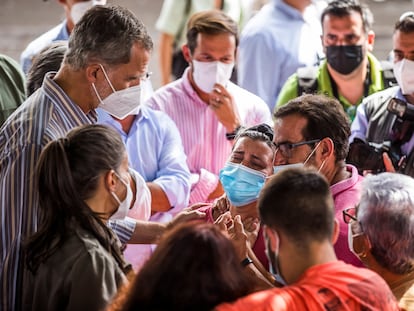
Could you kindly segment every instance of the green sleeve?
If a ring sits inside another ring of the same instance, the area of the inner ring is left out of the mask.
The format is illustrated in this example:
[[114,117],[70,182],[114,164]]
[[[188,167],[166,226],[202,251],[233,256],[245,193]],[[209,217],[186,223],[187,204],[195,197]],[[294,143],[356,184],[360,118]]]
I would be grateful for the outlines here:
[[288,101],[298,96],[298,81],[297,74],[293,74],[293,75],[289,77],[287,81],[286,81],[279,94],[278,97],[276,104],[275,109],[276,110],[281,106],[285,105]]

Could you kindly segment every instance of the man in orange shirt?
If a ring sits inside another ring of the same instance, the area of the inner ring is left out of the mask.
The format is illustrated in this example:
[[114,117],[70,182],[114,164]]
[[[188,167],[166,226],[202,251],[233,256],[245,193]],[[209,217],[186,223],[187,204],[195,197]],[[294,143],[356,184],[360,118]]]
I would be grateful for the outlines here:
[[[223,304],[217,307],[216,311],[244,310],[248,311],[260,310],[297,311],[312,310],[385,310],[390,311],[399,310],[397,303],[390,289],[381,277],[368,269],[356,267],[337,260],[333,246],[338,234],[338,226],[334,218],[334,205],[328,182],[324,177],[312,169],[298,168],[289,168],[276,173],[263,188],[258,203],[261,220],[265,225],[265,232],[266,246],[270,263],[277,280],[285,285],[284,287],[260,291],[238,300],[232,304]],[[236,217],[234,227],[239,238],[245,235]],[[245,259],[246,269],[255,269],[250,260]]]

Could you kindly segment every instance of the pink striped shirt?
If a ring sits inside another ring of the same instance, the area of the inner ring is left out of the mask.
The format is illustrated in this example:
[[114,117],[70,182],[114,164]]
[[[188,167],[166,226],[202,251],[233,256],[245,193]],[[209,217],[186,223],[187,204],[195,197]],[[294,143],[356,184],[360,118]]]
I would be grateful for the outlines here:
[[[226,139],[226,129],[218,120],[214,112],[197,94],[189,82],[187,69],[182,78],[167,85],[157,90],[146,103],[153,109],[165,111],[176,124],[180,132],[190,171],[193,175],[194,182],[190,196],[190,204],[198,202],[206,202],[209,195],[217,186],[219,170],[223,167],[231,152],[232,142]],[[272,125],[271,115],[268,107],[263,100],[251,93],[230,82],[229,81],[227,88],[234,98],[243,126],[251,126],[256,124],[265,123]]]

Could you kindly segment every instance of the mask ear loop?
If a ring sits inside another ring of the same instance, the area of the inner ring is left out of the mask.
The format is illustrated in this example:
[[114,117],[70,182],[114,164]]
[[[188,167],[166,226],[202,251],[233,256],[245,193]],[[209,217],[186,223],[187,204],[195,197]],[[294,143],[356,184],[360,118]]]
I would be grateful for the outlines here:
[[99,66],[100,66],[107,81],[109,85],[115,94],[116,91],[113,86],[104,68],[100,63]]
[[275,164],[275,160],[278,150],[279,152],[279,148],[276,148],[276,149],[273,156],[272,163],[273,167],[275,165],[274,162]]
[[92,83],[92,86],[94,90],[96,95],[101,103],[102,103],[102,99],[97,91],[95,84],[96,83]]
[[318,170],[318,173],[320,173],[324,166],[327,159],[325,159],[322,163]]
[[321,142],[322,141],[319,141],[312,151],[308,156],[303,163],[304,167],[306,164],[315,152],[319,146]]

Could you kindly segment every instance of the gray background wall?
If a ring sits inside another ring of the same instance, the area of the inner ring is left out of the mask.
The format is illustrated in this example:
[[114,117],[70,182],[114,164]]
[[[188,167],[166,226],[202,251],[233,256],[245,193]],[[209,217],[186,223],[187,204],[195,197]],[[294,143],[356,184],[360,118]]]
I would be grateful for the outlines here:
[[[21,52],[29,42],[44,32],[57,24],[64,18],[62,8],[56,0],[43,1],[41,0],[0,0],[0,53],[8,55],[18,60]],[[393,26],[395,22],[402,12],[409,10],[414,10],[413,5],[411,0],[366,0],[365,3],[367,3],[373,12],[375,19],[374,30],[376,34],[375,55],[382,59],[386,57],[391,48],[391,38]],[[152,81],[156,89],[159,85],[159,76],[156,51],[157,49],[158,35],[154,28],[154,24],[162,5],[162,0],[111,0],[108,2],[118,4],[129,8],[141,19],[148,28],[153,37],[155,44],[154,54],[150,64],[150,69],[153,73]]]

